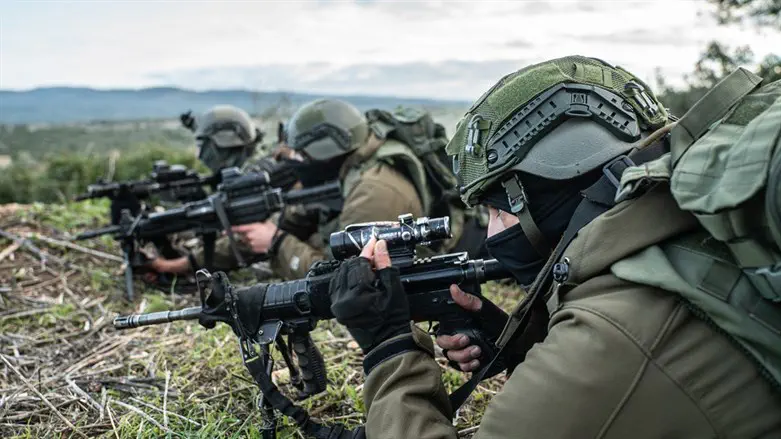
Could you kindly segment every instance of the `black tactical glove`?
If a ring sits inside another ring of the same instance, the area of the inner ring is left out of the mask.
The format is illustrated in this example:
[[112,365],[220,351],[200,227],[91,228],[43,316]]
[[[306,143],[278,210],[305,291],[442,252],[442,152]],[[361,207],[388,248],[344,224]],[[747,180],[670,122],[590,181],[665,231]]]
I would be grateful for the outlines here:
[[[229,324],[237,336],[251,336],[257,333],[262,319],[263,302],[268,286],[264,284],[256,284],[251,287],[232,290],[232,294],[236,299],[235,303],[229,306],[229,296],[226,292],[230,288],[234,288],[229,284],[227,276],[222,272],[216,272],[212,279],[212,291],[203,304],[201,314],[198,319],[200,325],[208,329],[214,328],[217,321]],[[234,308],[239,321],[235,321],[230,308]]]
[[346,326],[365,354],[384,341],[395,336],[411,332],[409,305],[399,275],[399,270],[393,266],[374,272],[370,262],[366,258],[356,257],[342,263],[335,273],[330,283],[331,311],[339,323]]

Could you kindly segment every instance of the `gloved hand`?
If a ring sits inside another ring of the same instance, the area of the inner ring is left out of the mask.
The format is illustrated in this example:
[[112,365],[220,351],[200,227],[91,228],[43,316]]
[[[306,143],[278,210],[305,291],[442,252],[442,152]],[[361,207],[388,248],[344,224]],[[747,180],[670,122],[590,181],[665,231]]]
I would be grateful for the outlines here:
[[237,289],[233,293],[238,297],[235,306],[239,322],[236,322],[231,314],[228,302],[226,298],[228,289],[232,288],[225,273],[218,272],[213,275],[211,293],[202,305],[202,310],[198,320],[200,325],[208,329],[214,328],[217,322],[223,322],[229,324],[237,336],[245,335],[250,336],[257,333],[262,319],[263,302],[268,284],[257,284],[250,287]]
[[331,299],[331,310],[337,321],[348,329],[365,354],[384,341],[396,336],[411,332],[409,305],[400,278],[398,269],[392,266],[385,241],[377,241],[373,238],[366,246],[359,257],[353,258],[341,264],[331,281],[329,287]]

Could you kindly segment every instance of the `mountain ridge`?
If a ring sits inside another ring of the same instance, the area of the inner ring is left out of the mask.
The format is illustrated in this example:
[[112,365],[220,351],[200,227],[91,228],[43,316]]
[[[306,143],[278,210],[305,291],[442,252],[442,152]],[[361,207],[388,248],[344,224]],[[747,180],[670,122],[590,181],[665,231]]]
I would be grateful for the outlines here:
[[20,90],[0,89],[0,124],[65,123],[84,123],[96,120],[107,121],[165,118],[175,118],[181,113],[188,110],[199,113],[214,105],[221,104],[235,105],[254,114],[261,114],[281,107],[290,110],[308,101],[321,97],[342,99],[352,103],[362,110],[373,108],[392,108],[398,105],[429,107],[467,107],[469,102],[457,100],[448,100],[414,97],[397,97],[378,95],[326,95],[281,91],[254,91],[246,89],[198,90],[169,86],[100,89],[88,87],[52,86]]

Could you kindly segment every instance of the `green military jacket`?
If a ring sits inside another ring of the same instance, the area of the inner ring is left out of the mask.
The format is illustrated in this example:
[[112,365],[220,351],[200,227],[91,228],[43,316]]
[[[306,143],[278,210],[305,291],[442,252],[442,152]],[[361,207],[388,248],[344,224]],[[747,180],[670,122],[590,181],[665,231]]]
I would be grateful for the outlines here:
[[[701,231],[694,217],[678,209],[666,187],[659,187],[634,200],[621,203],[586,226],[567,249],[564,256],[570,258],[569,288],[564,289],[548,304],[552,312],[547,338],[533,347],[489,405],[475,439],[528,438],[604,438],[781,438],[781,396],[735,343],[692,314],[678,296],[660,288],[621,280],[615,270],[621,261],[652,245],[690,236]],[[417,338],[428,352],[408,352],[391,358],[374,368],[365,381],[364,396],[367,409],[367,437],[373,439],[396,438],[457,438],[451,419],[453,415],[441,379],[441,369],[433,359],[431,338]]]
[[395,167],[382,160],[371,160],[381,146],[370,142],[379,141],[372,137],[365,149],[359,149],[344,165],[341,173],[344,192],[344,201],[341,212],[336,219],[325,221],[320,218],[305,218],[294,209],[286,209],[285,214],[285,221],[308,225],[313,234],[304,240],[305,233],[288,233],[279,244],[277,252],[271,256],[271,265],[275,273],[286,279],[298,279],[306,275],[312,263],[329,258],[326,244],[331,232],[340,230],[351,224],[378,221],[394,220],[401,214],[410,213],[417,217],[424,214],[424,203],[414,182]]

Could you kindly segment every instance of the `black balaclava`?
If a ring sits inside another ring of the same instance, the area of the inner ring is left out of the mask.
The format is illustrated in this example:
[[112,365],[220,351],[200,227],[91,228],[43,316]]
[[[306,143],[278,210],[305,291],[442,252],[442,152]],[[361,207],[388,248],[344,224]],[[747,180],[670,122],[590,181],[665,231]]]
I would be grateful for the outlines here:
[[[519,175],[528,198],[528,207],[530,214],[548,243],[555,246],[566,229],[575,210],[582,199],[580,192],[591,185],[602,175],[598,172],[593,172],[577,178],[563,181],[551,180],[523,173]],[[526,286],[531,284],[547,260],[538,253],[524,234],[519,223],[509,228],[486,239],[485,244],[490,255],[509,270],[521,285]],[[482,203],[511,214],[510,204],[504,186],[499,182],[489,188],[481,201]]]
[[298,160],[285,158],[281,160],[288,164],[294,169],[298,179],[304,187],[312,187],[321,185],[338,179],[340,170],[348,155],[341,155],[330,159],[321,161],[313,160],[298,161]]

